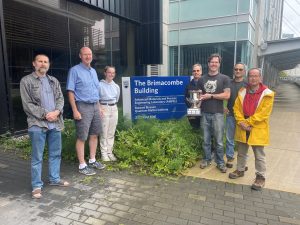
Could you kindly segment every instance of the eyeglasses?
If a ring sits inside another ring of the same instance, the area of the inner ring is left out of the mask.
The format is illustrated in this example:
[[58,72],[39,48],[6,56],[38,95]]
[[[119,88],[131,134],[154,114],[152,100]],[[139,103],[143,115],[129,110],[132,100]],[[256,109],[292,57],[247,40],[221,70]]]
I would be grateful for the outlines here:
[[193,72],[200,72],[200,70],[193,70]]
[[239,68],[234,68],[235,71],[243,71],[245,69]]

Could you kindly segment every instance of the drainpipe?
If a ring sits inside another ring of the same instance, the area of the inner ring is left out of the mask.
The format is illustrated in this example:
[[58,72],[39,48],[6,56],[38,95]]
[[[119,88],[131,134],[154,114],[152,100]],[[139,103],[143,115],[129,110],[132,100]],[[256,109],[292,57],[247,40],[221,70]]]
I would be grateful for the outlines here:
[[258,42],[261,40],[259,40],[260,32],[260,26],[261,12],[261,8],[262,2],[263,1],[259,0],[257,2],[257,12],[255,24],[255,33],[256,33],[255,37],[254,50],[253,54],[254,58],[253,67],[258,67],[258,56],[259,46]]
[[237,50],[237,37],[238,27],[237,29],[238,25],[238,19],[239,13],[238,15],[239,4],[239,0],[237,2],[236,11],[236,15],[235,30],[235,34],[234,49],[234,63],[233,67],[236,63],[238,61],[236,60]]
[[180,63],[181,59],[180,54],[181,56],[180,43],[180,21],[181,5],[181,0],[179,0],[178,5],[179,3],[178,8],[178,71],[177,76],[181,75],[180,74]]

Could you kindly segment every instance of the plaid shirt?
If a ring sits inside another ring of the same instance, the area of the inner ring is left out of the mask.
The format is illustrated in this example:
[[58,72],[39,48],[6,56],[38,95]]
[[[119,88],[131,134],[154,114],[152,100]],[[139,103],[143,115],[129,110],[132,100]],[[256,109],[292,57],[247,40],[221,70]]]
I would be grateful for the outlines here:
[[[27,116],[28,127],[35,126],[33,125],[43,128],[48,128],[47,121],[45,117],[48,112],[45,108],[42,107],[41,100],[41,90],[42,84],[40,78],[34,72],[24,77],[23,77],[20,83],[20,90],[22,101],[23,108]],[[60,114],[58,119],[55,123],[55,125],[58,130],[62,130],[64,127],[63,117],[62,115],[63,113],[64,99],[59,82],[57,79],[52,76],[46,75],[49,80],[50,85],[53,91],[54,96],[55,100],[55,110],[59,110]]]

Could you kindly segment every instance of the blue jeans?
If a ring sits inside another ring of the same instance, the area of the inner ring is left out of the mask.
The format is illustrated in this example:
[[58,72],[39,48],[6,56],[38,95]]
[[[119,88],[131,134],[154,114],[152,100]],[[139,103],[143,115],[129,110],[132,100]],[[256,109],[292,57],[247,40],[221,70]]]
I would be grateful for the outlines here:
[[230,115],[226,117],[226,158],[229,159],[233,159],[234,157],[234,142],[235,128],[235,124],[236,122],[234,116],[230,116]]
[[209,161],[213,160],[212,159],[211,154],[211,137],[213,133],[216,145],[216,154],[215,152],[216,157],[215,159],[217,164],[220,165],[224,165],[224,150],[223,145],[224,123],[224,117],[223,113],[202,113],[201,124],[202,129],[203,133],[203,148],[205,156],[204,155],[204,160]]
[[49,160],[48,158],[49,168],[49,183],[56,183],[60,181],[60,175],[61,153],[61,132],[55,129],[51,129],[53,130],[49,130],[43,131],[44,130],[36,131],[28,131],[31,141],[32,148],[31,171],[31,179],[32,189],[39,188],[43,188],[43,182],[41,178],[42,174],[42,168],[44,148],[47,141]]

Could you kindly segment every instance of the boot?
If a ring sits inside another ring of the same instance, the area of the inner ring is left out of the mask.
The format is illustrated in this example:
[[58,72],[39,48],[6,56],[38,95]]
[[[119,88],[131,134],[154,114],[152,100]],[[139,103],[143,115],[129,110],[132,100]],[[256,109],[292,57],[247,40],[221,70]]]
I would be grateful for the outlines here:
[[227,160],[226,167],[228,168],[232,168],[233,166],[234,158],[228,158]]
[[232,179],[236,179],[240,177],[243,177],[244,175],[244,171],[240,171],[236,170],[235,171],[229,174],[229,178]]
[[259,174],[256,174],[256,178],[254,182],[251,187],[254,191],[255,190],[259,191],[264,187],[265,183],[265,178]]

